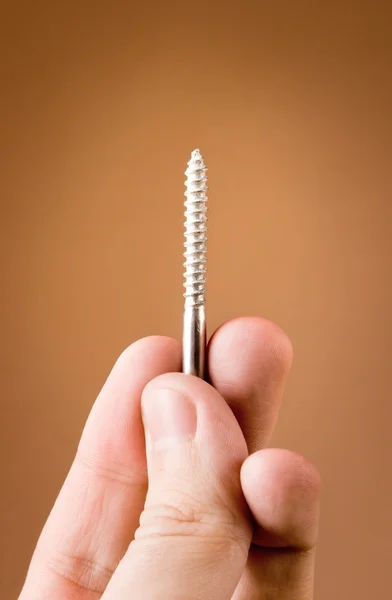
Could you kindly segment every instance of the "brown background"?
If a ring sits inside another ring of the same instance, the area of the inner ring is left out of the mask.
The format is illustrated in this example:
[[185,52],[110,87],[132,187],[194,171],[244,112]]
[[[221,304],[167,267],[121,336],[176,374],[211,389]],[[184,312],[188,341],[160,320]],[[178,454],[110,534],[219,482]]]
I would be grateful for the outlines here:
[[69,465],[86,415],[117,354],[136,338],[153,333],[181,336],[183,171],[190,151],[199,145],[208,164],[210,177],[208,318],[210,330],[233,315],[262,314],[278,322],[292,337],[296,358],[274,443],[298,450],[314,460],[323,474],[324,486],[316,592],[318,600],[386,598],[390,587],[391,537],[391,380],[390,376],[392,216],[391,202],[392,66],[391,21],[385,3],[370,2],[302,2],[157,2],[3,2],[1,22],[1,204],[2,284],[1,305],[1,488],[0,505],[1,599],[17,598],[33,546]]

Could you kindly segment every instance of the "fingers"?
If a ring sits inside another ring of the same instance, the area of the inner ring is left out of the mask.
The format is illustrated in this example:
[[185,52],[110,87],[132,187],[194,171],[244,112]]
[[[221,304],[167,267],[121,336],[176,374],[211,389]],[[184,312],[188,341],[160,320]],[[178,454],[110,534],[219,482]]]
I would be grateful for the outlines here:
[[75,460],[39,540],[20,599],[47,598],[85,600],[95,600],[101,596],[113,572],[132,539],[139,522],[139,517],[143,507],[147,485],[144,433],[140,411],[140,401],[143,388],[154,377],[164,372],[179,370],[181,362],[180,345],[170,338],[151,337],[138,341],[126,350],[117,361],[92,410],[83,433]]
[[104,598],[108,600],[142,599],[159,600],[163,598],[197,600],[201,598],[212,598],[216,600],[230,600],[245,567],[252,532],[240,483],[240,468],[247,455],[245,440],[235,418],[222,397],[208,384],[196,378],[179,374],[169,374],[157,378],[146,387],[142,397],[143,418],[146,429],[149,487],[145,506],[135,538],[107,588]]
[[241,477],[243,491],[255,521],[255,528],[253,540],[245,573],[237,589],[233,600],[262,600],[275,597],[281,600],[311,600],[313,596],[314,551],[318,530],[320,479],[315,467],[299,455],[285,450],[270,449],[261,451],[249,457],[242,466]]
[[295,454],[276,450],[257,452],[269,443],[277,418],[283,392],[292,361],[292,346],[286,335],[274,324],[260,318],[240,318],[226,323],[212,337],[209,347],[209,374],[211,382],[227,401],[241,426],[250,452],[255,454],[248,458],[242,470],[242,480],[245,496],[258,524],[244,573],[232,600],[264,600],[275,598],[281,600],[308,600],[312,599],[314,560],[314,552],[311,548],[316,536],[317,526],[319,479],[315,469]]
[[320,487],[320,478],[315,467],[300,455],[283,449],[267,449],[248,458],[242,468],[241,478],[244,494],[258,526],[254,534],[253,543],[260,546],[295,548],[306,551],[314,547],[316,542],[318,530],[318,511]]
[[209,344],[208,361],[209,378],[212,384],[226,400],[233,411],[243,431],[250,452],[256,451],[266,446],[270,440],[277,418],[284,386],[292,363],[292,349],[291,344],[285,333],[274,324],[264,319],[253,317],[244,317],[227,322],[215,332]]
[[[282,538],[271,528],[260,525],[255,541],[265,546],[253,545],[246,565],[246,555],[251,536],[245,503],[239,481],[240,466],[249,451],[254,452],[268,443],[276,420],[284,385],[291,363],[291,346],[285,335],[274,325],[262,319],[244,318],[227,323],[216,332],[209,345],[209,376],[220,395],[204,382],[184,376],[168,376],[172,385],[163,377],[148,385],[144,396],[145,420],[149,430],[148,462],[150,489],[140,528],[103,597],[115,600],[129,597],[131,584],[133,598],[162,598],[169,588],[169,597],[229,599],[233,591],[242,600],[242,590],[248,587],[258,600],[263,581],[279,583],[277,572],[286,564],[288,576],[302,581],[313,560],[313,551],[281,548],[273,550],[266,545],[282,544]],[[118,361],[91,413],[74,463],[38,544],[21,599],[30,600],[34,597],[83,600],[98,600],[133,538],[144,503],[147,484],[144,433],[140,416],[140,398],[144,386],[158,374],[179,370],[181,360],[179,344],[166,338],[147,338],[130,347]],[[183,392],[194,408],[183,411],[183,403],[158,392],[160,388]],[[182,416],[182,426],[171,431],[176,413]],[[256,516],[258,501],[252,503],[252,485],[247,498]],[[242,472],[244,492],[248,483],[246,461]],[[151,418],[148,403],[153,404],[158,419]],[[274,558],[277,553],[288,558],[279,562]],[[172,415],[166,407],[177,404]],[[226,399],[236,418],[228,408],[222,397]],[[259,581],[260,572],[264,573],[265,579]],[[237,586],[243,568],[245,574]]]

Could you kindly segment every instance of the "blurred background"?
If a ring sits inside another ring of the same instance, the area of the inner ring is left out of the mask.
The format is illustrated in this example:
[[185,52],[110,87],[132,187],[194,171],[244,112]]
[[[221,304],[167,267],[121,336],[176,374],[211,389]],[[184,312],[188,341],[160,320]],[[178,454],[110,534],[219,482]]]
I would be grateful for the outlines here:
[[392,248],[392,62],[391,13],[387,2],[216,1],[192,3],[150,1],[21,2],[3,4],[0,29],[1,227],[2,290],[1,297],[1,467],[0,524],[1,598],[17,598],[35,542],[68,469],[87,414],[117,355],[136,338],[155,333],[181,337],[184,172],[190,151],[199,146],[210,169],[208,318],[210,331],[229,318],[240,315],[263,315],[279,323],[293,339],[295,360],[274,444],[297,450],[315,462],[322,473],[324,484],[316,583],[317,600],[384,598],[389,585],[391,523],[391,380],[392,288],[390,280]]

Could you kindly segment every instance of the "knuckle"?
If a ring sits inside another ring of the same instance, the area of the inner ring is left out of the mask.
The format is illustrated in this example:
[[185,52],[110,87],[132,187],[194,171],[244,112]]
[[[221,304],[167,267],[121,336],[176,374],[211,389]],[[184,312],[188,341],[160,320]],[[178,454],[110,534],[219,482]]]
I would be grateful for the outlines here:
[[38,546],[35,553],[39,555],[49,573],[56,576],[59,580],[67,583],[76,589],[85,592],[90,592],[96,594],[102,594],[106,588],[113,574],[113,569],[100,564],[94,560],[90,560],[84,556],[76,554],[70,554],[58,552],[52,553],[48,555]]
[[201,502],[191,495],[182,493],[163,502],[157,503],[147,502],[140,519],[140,526],[135,535],[135,539],[144,541],[156,538],[168,538],[172,537],[201,539],[208,548],[224,547],[229,552],[234,551],[248,554],[249,542],[246,528],[238,516],[227,507],[217,502],[208,504]]
[[80,445],[77,451],[74,461],[74,465],[81,467],[87,474],[100,479],[105,480],[110,483],[126,484],[133,488],[144,490],[147,485],[145,473],[135,468],[133,469],[128,465],[122,463],[111,457],[100,448],[94,452],[88,451],[88,447],[83,447]]

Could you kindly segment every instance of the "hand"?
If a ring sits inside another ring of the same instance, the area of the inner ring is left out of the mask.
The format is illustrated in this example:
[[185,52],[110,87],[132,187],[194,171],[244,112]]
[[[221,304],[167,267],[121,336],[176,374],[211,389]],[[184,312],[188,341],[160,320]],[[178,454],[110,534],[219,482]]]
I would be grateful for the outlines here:
[[73,464],[37,545],[20,600],[256,600],[310,600],[313,596],[314,548],[317,537],[319,477],[314,467],[303,458],[286,450],[266,449],[275,424],[283,388],[291,363],[291,346],[285,334],[269,322],[256,318],[241,318],[225,324],[214,335],[209,345],[208,360],[209,379],[212,385],[193,377],[180,374],[181,352],[179,343],[169,338],[153,337],[137,341],[120,356],[91,411]]

